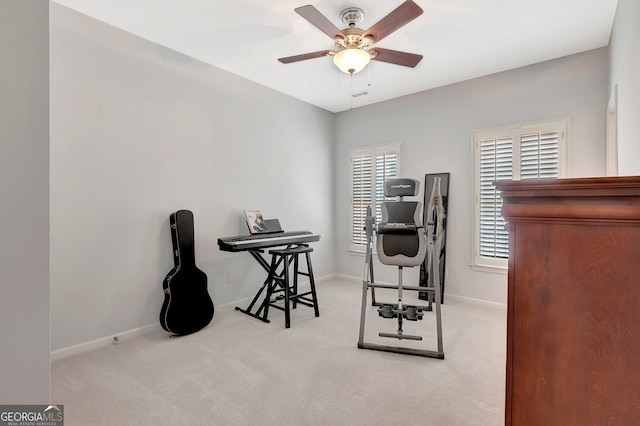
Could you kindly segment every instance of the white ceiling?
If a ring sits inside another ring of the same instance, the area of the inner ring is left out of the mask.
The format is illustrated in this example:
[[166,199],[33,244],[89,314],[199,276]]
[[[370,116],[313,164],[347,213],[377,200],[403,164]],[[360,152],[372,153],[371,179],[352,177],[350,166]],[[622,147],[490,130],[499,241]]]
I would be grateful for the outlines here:
[[277,58],[334,48],[333,41],[295,12],[294,8],[311,3],[337,27],[344,28],[339,15],[344,8],[355,6],[364,10],[365,16],[359,27],[366,30],[401,4],[403,0],[379,1],[347,0],[55,0],[55,2],[149,40],[332,112],[338,112],[453,83],[601,47],[608,45],[618,0],[414,0],[425,11],[422,15],[375,45],[379,47],[424,55],[422,61],[414,69],[375,61],[352,78],[335,67],[330,56],[284,65]]

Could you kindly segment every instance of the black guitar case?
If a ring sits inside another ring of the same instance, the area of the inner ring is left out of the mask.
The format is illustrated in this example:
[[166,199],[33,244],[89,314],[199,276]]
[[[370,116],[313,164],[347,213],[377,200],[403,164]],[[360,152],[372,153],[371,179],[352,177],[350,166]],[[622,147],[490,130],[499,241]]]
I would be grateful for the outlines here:
[[195,261],[193,213],[188,210],[180,210],[170,215],[170,226],[173,245],[175,266],[164,279],[163,286],[165,297],[160,316],[160,322],[163,329],[176,335],[187,335],[199,331],[210,323],[214,314],[214,306],[207,288],[207,277],[205,273],[196,267]]

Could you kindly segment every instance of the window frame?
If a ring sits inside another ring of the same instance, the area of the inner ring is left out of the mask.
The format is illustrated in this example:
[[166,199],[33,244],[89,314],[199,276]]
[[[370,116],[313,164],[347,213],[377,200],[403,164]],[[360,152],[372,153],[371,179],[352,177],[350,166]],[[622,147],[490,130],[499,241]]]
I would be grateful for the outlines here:
[[[356,226],[364,226],[364,217],[361,224],[356,224],[355,218],[356,214],[355,208],[354,193],[356,173],[354,173],[354,159],[358,157],[371,156],[371,181],[368,186],[370,190],[370,204],[375,213],[375,206],[378,201],[376,195],[376,187],[380,188],[380,184],[385,182],[377,182],[376,169],[376,157],[385,154],[395,153],[397,157],[396,164],[396,177],[402,176],[402,161],[404,145],[404,141],[397,141],[379,145],[351,148],[349,151],[350,183],[350,192],[349,196],[350,202],[350,212],[349,221],[350,225],[349,242],[349,251],[356,253],[364,253],[367,245],[354,243]],[[364,230],[359,230],[360,235],[364,234]]]
[[[471,267],[475,270],[506,274],[508,269],[508,258],[487,257],[480,255],[480,249],[481,213],[480,209],[481,189],[481,156],[480,141],[489,139],[512,138],[513,144],[512,165],[512,180],[520,180],[521,165],[520,145],[522,141],[522,136],[533,133],[544,133],[558,130],[558,178],[569,177],[570,142],[570,117],[560,117],[554,119],[534,121],[489,128],[479,129],[472,131],[472,145],[474,172],[472,178],[473,183],[472,200],[473,206]],[[497,198],[501,205],[500,195],[496,192]],[[517,170],[513,165],[518,165]]]

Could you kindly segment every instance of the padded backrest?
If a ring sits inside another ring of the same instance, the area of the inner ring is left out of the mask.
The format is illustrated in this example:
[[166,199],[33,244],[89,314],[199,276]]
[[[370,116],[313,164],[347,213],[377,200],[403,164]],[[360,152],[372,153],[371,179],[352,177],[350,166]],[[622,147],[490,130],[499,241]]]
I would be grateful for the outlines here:
[[414,179],[402,178],[396,178],[387,180],[384,185],[384,194],[386,197],[409,196],[417,196],[419,191],[419,181]]
[[[420,223],[421,203],[413,201],[402,201],[390,201],[382,203],[382,221],[378,226],[377,251],[378,257],[382,264],[411,267],[420,265],[424,260],[426,252],[426,236]],[[402,197],[407,195],[416,196],[419,190],[419,181],[411,179],[393,179],[385,182],[385,194]]]

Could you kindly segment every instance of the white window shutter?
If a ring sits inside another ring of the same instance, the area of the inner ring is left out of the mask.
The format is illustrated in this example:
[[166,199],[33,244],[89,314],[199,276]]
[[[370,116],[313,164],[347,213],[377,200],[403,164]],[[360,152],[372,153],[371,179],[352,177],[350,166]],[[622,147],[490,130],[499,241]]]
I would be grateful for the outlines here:
[[557,178],[559,169],[559,131],[550,131],[525,134],[521,135],[521,179],[532,179]]
[[508,233],[505,229],[505,224],[501,214],[502,200],[497,190],[491,185],[496,180],[542,179],[557,178],[564,175],[563,166],[566,162],[565,154],[568,150],[568,142],[565,137],[569,122],[568,117],[554,121],[530,123],[491,129],[477,130],[473,132],[476,168],[474,189],[476,205],[474,224],[474,244],[473,267],[505,268],[509,252]]
[[371,206],[373,212],[376,216],[377,222],[381,221],[381,204],[384,200],[384,181],[399,176],[400,172],[400,162],[402,146],[400,141],[392,144],[362,148],[351,151],[352,176],[352,192],[351,245],[350,249],[359,251],[364,250],[366,243],[366,234],[364,229],[367,207]]
[[504,228],[505,224],[501,214],[502,200],[498,192],[492,184],[495,180],[513,179],[513,141],[511,137],[480,140],[480,190],[479,203],[480,217],[479,222],[480,226],[479,233],[479,255],[484,257],[499,258],[508,258],[508,235]]
[[376,221],[379,222],[382,220],[382,204],[385,200],[384,193],[384,183],[389,179],[397,177],[397,168],[398,152],[386,152],[376,156],[375,181],[376,182],[375,199],[375,209]]
[[372,155],[362,155],[352,157],[352,245],[366,245],[366,236],[364,230],[366,210],[372,201]]

